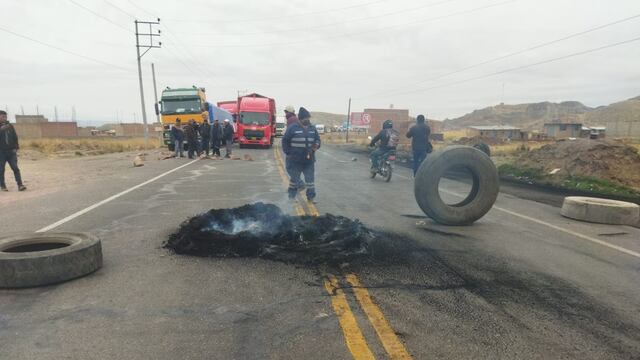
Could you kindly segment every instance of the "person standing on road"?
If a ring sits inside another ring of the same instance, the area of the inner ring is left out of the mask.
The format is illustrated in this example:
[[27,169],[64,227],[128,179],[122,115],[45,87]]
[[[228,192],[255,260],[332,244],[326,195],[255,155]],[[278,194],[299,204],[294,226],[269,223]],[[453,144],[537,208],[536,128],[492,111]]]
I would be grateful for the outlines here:
[[225,146],[226,150],[225,158],[230,158],[232,153],[232,150],[234,131],[233,127],[230,123],[229,119],[225,119],[224,121],[223,134],[222,142]]
[[175,153],[175,157],[184,157],[183,151],[184,133],[181,126],[181,119],[177,118],[174,125],[171,128],[171,134],[174,146]]
[[14,177],[18,186],[19,191],[25,191],[26,187],[23,185],[20,171],[18,167],[17,158],[17,152],[19,148],[18,136],[14,128],[7,119],[7,112],[0,110],[0,191],[8,191],[5,181],[5,177],[4,174],[7,161],[14,174]]
[[310,122],[310,113],[304,107],[300,107],[298,114],[299,121],[288,126],[282,141],[283,150],[286,155],[289,166],[289,173],[290,179],[288,191],[288,195],[290,199],[295,198],[302,182],[301,175],[304,175],[304,180],[306,184],[306,191],[307,199],[313,202],[316,196],[314,181],[315,175],[315,152],[320,148],[321,144],[320,136],[315,127]]
[[198,156],[197,143],[197,130],[195,124],[195,120],[189,120],[189,124],[185,127],[184,132],[187,144],[188,155],[189,159],[193,159]]
[[284,113],[285,111],[285,117],[287,121],[287,127],[299,121],[297,116],[296,115],[294,107],[290,105],[289,105],[285,108]]
[[418,115],[416,119],[416,125],[412,126],[407,133],[406,136],[411,139],[413,156],[413,175],[415,176],[420,165],[426,158],[428,153],[432,152],[432,146],[429,140],[431,129],[425,122],[425,115]]
[[211,127],[211,132],[210,139],[212,147],[212,155],[220,157],[221,156],[220,151],[223,130],[219,123],[219,119],[214,119],[214,123]]
[[211,126],[208,121],[208,119],[205,119],[202,125],[199,130],[202,143],[201,147],[201,151],[206,154],[207,157],[209,155],[210,147],[210,142]]

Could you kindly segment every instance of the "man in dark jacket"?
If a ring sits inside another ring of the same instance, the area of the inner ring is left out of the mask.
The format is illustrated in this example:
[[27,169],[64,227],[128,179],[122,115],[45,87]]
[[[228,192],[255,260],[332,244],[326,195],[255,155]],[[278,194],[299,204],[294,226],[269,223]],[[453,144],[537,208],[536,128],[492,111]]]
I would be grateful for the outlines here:
[[[377,142],[380,142],[379,147],[370,154],[372,162],[372,173],[375,173],[379,166],[379,162],[382,156],[390,151],[395,150],[396,148],[395,144],[390,144],[391,137],[393,133],[393,122],[390,120],[385,120],[383,124],[383,128],[371,141],[369,145],[371,147],[375,146]],[[397,135],[397,131],[395,134]]]
[[4,173],[6,164],[8,162],[11,169],[12,169],[19,191],[23,191],[27,188],[23,185],[20,171],[17,162],[17,152],[19,148],[18,136],[13,126],[7,121],[7,112],[0,110],[0,191],[8,191],[6,186]]
[[222,143],[226,146],[226,151],[225,158],[230,158],[232,153],[232,149],[233,141],[234,131],[233,127],[228,119],[224,120]]
[[223,130],[219,123],[219,119],[215,119],[214,123],[211,127],[211,133],[210,138],[212,149],[212,153],[213,155],[217,155],[219,157],[221,156],[220,151],[221,144],[222,140]]
[[299,121],[288,126],[282,140],[282,145],[289,167],[289,173],[290,179],[288,193],[290,199],[295,198],[301,183],[301,175],[304,175],[304,180],[306,184],[306,193],[308,201],[314,201],[316,194],[314,182],[315,174],[315,152],[320,148],[321,144],[320,136],[315,127],[310,122],[310,114],[305,108],[301,107],[298,113]]
[[210,140],[211,126],[208,121],[209,120],[205,119],[199,130],[202,144],[201,147],[202,152],[206,153],[207,157],[209,155],[210,147]]
[[193,159],[198,156],[197,141],[197,130],[195,120],[189,120],[189,124],[185,127],[184,131],[185,137],[187,142],[188,154],[189,159]]
[[418,115],[416,119],[416,125],[412,126],[407,133],[406,136],[411,139],[413,156],[413,175],[415,176],[419,167],[431,150],[431,145],[429,141],[431,130],[429,126],[425,122],[425,115]]
[[184,133],[181,126],[181,119],[177,118],[174,125],[171,128],[171,135],[175,150],[175,157],[184,157],[183,150]]

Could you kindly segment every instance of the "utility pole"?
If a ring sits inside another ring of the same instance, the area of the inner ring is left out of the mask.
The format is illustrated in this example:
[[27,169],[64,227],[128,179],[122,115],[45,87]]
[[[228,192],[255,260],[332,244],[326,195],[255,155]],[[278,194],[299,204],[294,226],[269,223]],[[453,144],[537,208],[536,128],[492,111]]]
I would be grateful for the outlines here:
[[55,122],[58,122],[58,113],[57,106],[54,106],[54,112]]
[[75,105],[73,105],[72,108],[72,113],[71,118],[72,116],[72,121],[75,122],[76,120],[76,112]]
[[[161,33],[159,29],[157,34],[153,34],[153,25],[159,25],[160,21],[159,18],[154,22],[147,22],[135,20],[136,49],[137,53],[137,58],[139,82],[141,101],[142,113],[144,128],[145,150],[148,146],[148,131],[146,114],[142,76],[141,59],[151,48],[160,48],[162,43],[158,41],[158,45],[154,45],[153,39],[157,36],[159,37]],[[149,33],[139,33],[139,24],[144,24],[149,26]],[[148,43],[140,44],[140,36],[148,36]],[[142,48],[146,50],[141,54],[140,50]]]
[[24,108],[21,104],[21,114],[24,115]]
[[351,102],[351,98],[349,98],[348,106],[347,121],[346,138],[346,143],[350,142],[349,141],[349,137],[350,121],[350,114]]
[[[154,96],[155,102],[154,107],[155,109],[158,105],[157,89],[156,80],[154,63],[151,63],[152,73],[153,82],[154,90]],[[160,123],[160,117],[159,113],[156,113],[157,123]]]
[[37,104],[36,106],[36,115],[40,115],[39,111],[39,107]]

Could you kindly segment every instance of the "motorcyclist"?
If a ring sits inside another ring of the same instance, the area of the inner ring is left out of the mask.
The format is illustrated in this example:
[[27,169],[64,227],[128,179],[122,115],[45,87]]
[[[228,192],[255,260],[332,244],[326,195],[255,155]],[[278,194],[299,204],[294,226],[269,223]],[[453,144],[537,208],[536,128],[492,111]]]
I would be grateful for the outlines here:
[[371,171],[376,172],[379,167],[379,163],[381,158],[387,153],[396,149],[395,141],[391,141],[393,136],[398,136],[394,135],[393,122],[390,120],[385,120],[383,124],[383,128],[371,141],[369,145],[371,147],[375,146],[378,141],[379,145],[371,154],[372,166]]

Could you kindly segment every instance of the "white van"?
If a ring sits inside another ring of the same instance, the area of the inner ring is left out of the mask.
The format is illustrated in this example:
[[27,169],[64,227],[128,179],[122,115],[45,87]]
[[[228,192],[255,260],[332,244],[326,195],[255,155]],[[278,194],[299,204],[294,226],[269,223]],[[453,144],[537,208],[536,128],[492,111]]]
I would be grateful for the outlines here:
[[325,133],[325,125],[321,124],[316,124],[315,126],[318,133],[322,134]]

